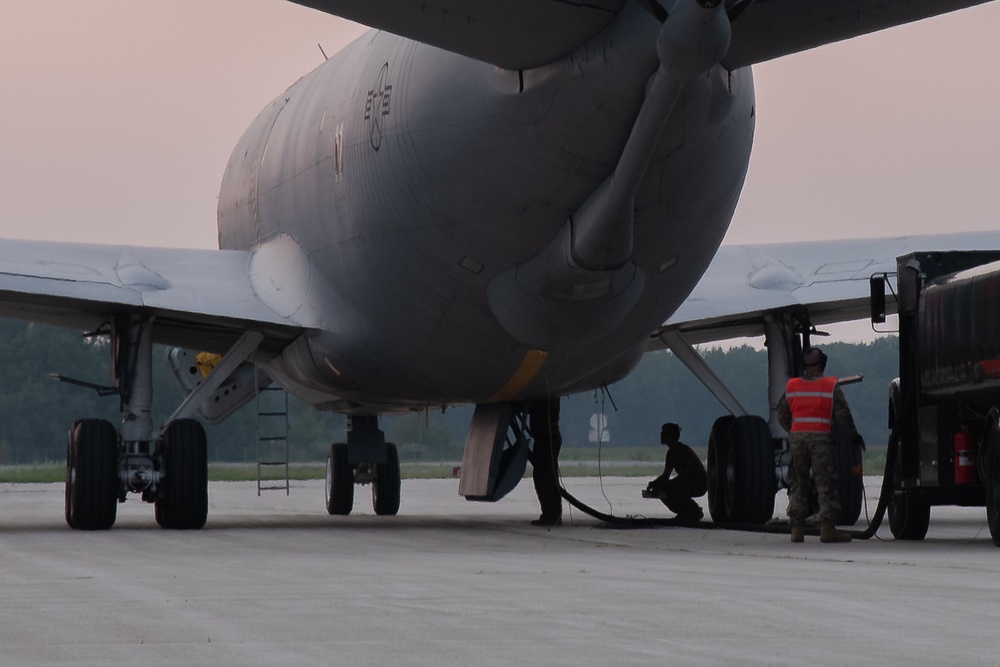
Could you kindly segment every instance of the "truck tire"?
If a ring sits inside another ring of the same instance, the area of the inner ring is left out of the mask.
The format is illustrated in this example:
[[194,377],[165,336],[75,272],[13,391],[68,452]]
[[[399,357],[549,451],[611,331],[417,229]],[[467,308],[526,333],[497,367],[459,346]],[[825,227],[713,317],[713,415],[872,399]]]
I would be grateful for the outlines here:
[[995,546],[1000,546],[1000,426],[994,418],[987,420],[986,432],[984,433],[983,464],[981,473],[984,485],[987,521],[992,540]]
[[922,540],[926,535],[929,525],[930,503],[918,492],[912,491],[895,492],[890,499],[887,508],[890,530],[894,538],[902,540]]
[[[930,504],[919,492],[913,491],[900,490],[902,473],[900,461],[897,457],[893,471],[893,492],[887,503],[886,509],[890,530],[895,539],[906,540],[922,540],[926,535],[929,525]],[[890,440],[898,435],[894,427]],[[892,422],[898,426],[898,421],[895,417]],[[898,442],[900,447],[904,443]]]

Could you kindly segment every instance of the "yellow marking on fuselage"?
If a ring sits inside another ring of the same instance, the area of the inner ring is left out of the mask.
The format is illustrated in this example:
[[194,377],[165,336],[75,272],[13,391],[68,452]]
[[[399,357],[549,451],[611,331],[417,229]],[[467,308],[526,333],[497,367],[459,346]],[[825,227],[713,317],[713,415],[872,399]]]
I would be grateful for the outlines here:
[[490,398],[488,402],[496,402],[509,400],[516,396],[537,374],[548,356],[548,352],[533,349],[527,351],[519,367],[503,387],[494,396]]

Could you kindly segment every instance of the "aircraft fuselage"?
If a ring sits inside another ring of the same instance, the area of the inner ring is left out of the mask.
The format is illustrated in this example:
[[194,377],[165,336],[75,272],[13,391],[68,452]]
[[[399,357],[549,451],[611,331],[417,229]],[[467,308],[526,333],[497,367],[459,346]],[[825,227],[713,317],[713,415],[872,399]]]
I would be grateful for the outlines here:
[[609,384],[629,373],[645,349],[648,337],[691,292],[718,248],[732,218],[748,165],[754,125],[753,83],[749,69],[729,73],[718,65],[685,83],[637,185],[628,259],[583,269],[561,253],[558,237],[575,232],[567,223],[616,168],[644,101],[648,82],[660,63],[655,45],[660,24],[639,8],[630,8],[592,42],[551,65],[524,72],[505,70],[386,33],[370,32],[292,86],[261,113],[237,145],[223,181],[219,207],[219,247],[256,250],[251,275],[255,288],[274,309],[304,324],[310,331],[270,364],[269,370],[286,389],[315,405],[344,411],[561,395]]

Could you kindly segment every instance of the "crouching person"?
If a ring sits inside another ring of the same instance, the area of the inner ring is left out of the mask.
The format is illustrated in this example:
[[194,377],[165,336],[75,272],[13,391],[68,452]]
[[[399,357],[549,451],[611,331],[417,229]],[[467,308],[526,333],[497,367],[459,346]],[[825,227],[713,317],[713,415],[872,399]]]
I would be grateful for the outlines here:
[[[707,472],[700,458],[690,447],[679,440],[681,428],[675,423],[664,423],[661,428],[660,442],[667,446],[664,470],[662,474],[647,484],[647,493],[660,498],[667,508],[676,514],[679,520],[687,522],[697,522],[703,518],[703,511],[700,506],[694,499],[703,496],[707,491]],[[671,478],[672,472],[677,474]]]

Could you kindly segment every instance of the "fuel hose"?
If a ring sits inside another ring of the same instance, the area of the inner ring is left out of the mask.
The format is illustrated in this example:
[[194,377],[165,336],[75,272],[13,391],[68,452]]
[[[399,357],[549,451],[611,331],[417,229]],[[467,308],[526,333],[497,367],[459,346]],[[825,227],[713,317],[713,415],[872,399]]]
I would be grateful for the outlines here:
[[[667,518],[636,516],[618,516],[600,511],[582,502],[561,486],[561,496],[572,506],[578,510],[615,528],[623,529],[672,526],[730,530],[766,533],[789,534],[789,526],[780,524],[755,524],[707,521],[686,521],[675,517]],[[899,443],[898,431],[894,428],[891,433],[887,447],[886,459],[879,499],[874,513],[865,529],[845,531],[856,539],[869,539],[874,537],[883,519],[892,490],[893,471]],[[806,532],[813,535],[818,534],[818,530],[806,528]]]

